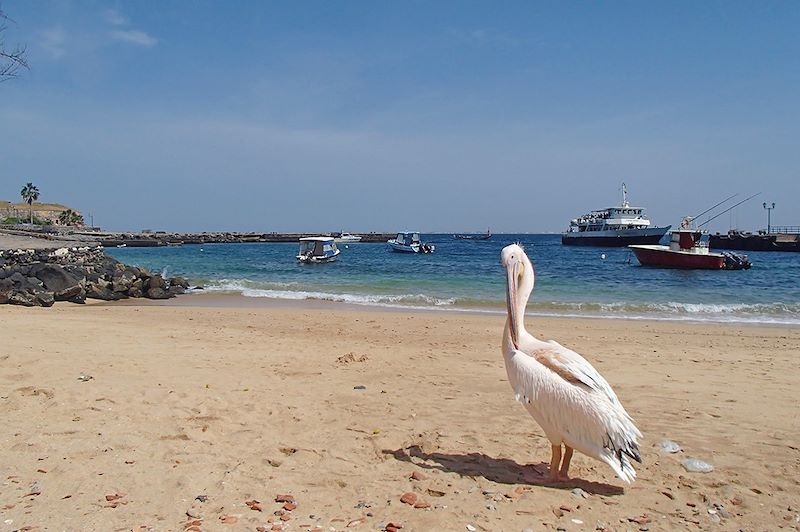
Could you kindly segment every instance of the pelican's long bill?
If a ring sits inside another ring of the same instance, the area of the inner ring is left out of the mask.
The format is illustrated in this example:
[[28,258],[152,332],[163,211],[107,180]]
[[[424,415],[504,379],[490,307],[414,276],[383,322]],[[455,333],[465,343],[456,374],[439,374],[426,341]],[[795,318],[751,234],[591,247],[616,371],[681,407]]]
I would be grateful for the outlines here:
[[519,346],[518,341],[518,319],[517,314],[518,310],[517,297],[519,280],[521,275],[523,266],[520,261],[515,261],[507,265],[506,289],[507,311],[509,322],[510,332],[512,343],[516,350]]

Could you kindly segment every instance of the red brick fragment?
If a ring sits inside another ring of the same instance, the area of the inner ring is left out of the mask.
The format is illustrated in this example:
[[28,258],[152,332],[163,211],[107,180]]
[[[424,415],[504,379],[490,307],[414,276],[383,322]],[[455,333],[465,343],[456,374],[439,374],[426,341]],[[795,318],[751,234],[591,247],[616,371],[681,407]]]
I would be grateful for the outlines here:
[[292,511],[297,508],[297,505],[293,502],[287,502],[283,505],[283,509],[287,511]]
[[295,502],[295,499],[293,495],[289,494],[277,494],[275,498],[275,502]]
[[428,476],[418,471],[414,471],[409,477],[413,480],[420,481],[427,480]]
[[417,502],[417,495],[412,492],[406,492],[401,496],[400,501],[406,504],[413,505]]

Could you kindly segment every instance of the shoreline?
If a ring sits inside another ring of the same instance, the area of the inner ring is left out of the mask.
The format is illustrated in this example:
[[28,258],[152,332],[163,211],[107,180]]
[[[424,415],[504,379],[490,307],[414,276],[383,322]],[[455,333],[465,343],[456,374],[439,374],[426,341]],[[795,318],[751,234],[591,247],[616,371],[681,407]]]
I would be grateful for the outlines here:
[[[463,315],[495,317],[499,316],[504,318],[506,314],[504,309],[486,310],[440,306],[430,307],[346,302],[312,298],[300,299],[279,298],[259,296],[249,296],[239,293],[211,290],[191,290],[176,298],[165,300],[130,299],[102,303],[110,305],[129,305],[228,308],[252,308],[304,310],[309,309],[335,310],[339,309],[357,312],[375,311],[380,312],[413,314],[417,313],[426,314]],[[528,310],[526,316],[533,319],[598,320],[681,324],[759,327],[800,329],[800,323],[737,320],[705,319],[690,317],[670,317],[609,315],[603,316],[593,315],[545,313]]]

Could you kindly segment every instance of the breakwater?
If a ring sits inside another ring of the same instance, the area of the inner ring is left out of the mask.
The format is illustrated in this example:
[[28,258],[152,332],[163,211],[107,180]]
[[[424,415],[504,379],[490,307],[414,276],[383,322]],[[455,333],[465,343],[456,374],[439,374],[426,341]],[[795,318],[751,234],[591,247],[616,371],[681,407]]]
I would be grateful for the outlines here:
[[[124,246],[129,247],[150,247],[191,244],[231,243],[275,243],[296,242],[301,238],[312,236],[329,236],[336,237],[339,233],[249,233],[227,232],[199,233],[94,233],[88,234],[104,247]],[[395,237],[396,233],[360,233],[361,241],[366,243],[385,242]]]

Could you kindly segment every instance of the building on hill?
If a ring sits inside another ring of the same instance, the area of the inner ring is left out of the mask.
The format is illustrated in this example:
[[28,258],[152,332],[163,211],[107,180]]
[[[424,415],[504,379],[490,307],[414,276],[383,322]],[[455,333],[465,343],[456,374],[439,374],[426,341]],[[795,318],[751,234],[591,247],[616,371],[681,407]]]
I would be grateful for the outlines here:
[[[32,205],[33,214],[34,218],[51,225],[60,225],[59,220],[59,216],[70,208],[60,204],[48,203],[41,203],[34,201]],[[28,203],[15,203],[0,200],[0,223],[8,219],[17,219],[24,223],[29,220],[30,211]],[[72,209],[76,214],[81,215],[79,211]]]

